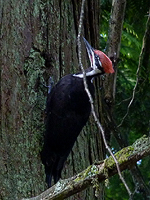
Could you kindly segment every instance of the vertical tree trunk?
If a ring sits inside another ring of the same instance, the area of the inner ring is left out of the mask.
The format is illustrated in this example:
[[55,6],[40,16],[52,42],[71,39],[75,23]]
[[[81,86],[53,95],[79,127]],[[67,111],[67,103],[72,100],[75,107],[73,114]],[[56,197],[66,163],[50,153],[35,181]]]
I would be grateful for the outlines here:
[[[0,5],[1,21],[1,57],[0,61],[1,69],[0,83],[1,87],[1,129],[0,138],[1,142],[0,149],[0,177],[1,181],[0,188],[0,199],[20,199],[23,197],[30,197],[38,194],[42,191],[46,189],[44,170],[40,158],[40,152],[42,145],[42,138],[44,130],[44,111],[47,92],[43,85],[47,81],[49,76],[53,77],[55,84],[63,75],[74,72],[79,71],[76,49],[76,40],[79,16],[80,12],[80,1],[60,1],[36,0],[22,1],[12,0],[14,1],[1,1]],[[78,139],[68,159],[64,168],[63,178],[71,176],[82,170],[96,159],[102,159],[103,154],[100,137],[92,119],[90,119],[87,126],[84,129]],[[99,25],[99,13],[100,1],[86,1],[85,9],[84,28],[85,36],[89,41],[91,37],[92,46],[98,47]],[[92,188],[70,199],[95,199]],[[99,110],[99,96],[96,98],[97,110]],[[84,61],[86,57],[86,51],[83,54]],[[84,62],[84,66],[87,67],[87,62]],[[99,84],[97,80],[97,89]]]
[[[108,140],[110,139],[110,134],[113,130],[114,135],[115,133],[115,126],[114,121],[112,115],[113,108],[115,97],[116,86],[117,70],[117,62],[119,58],[120,49],[122,30],[123,23],[124,21],[124,17],[126,5],[126,0],[113,0],[112,3],[111,15],[109,23],[109,29],[107,45],[107,53],[110,58],[111,58],[115,72],[114,74],[108,74],[105,79],[104,84],[104,99],[103,108],[105,115],[104,123],[106,136],[107,136]],[[119,142],[120,138],[118,137],[117,137]]]

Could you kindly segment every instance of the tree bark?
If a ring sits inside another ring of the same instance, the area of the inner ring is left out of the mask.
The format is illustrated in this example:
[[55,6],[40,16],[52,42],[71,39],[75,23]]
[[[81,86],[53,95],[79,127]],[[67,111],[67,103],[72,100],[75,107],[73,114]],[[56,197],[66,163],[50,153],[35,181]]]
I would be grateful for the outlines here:
[[[81,1],[69,1],[39,0],[19,1],[16,0],[12,1],[0,1],[1,25],[1,53],[0,57],[1,73],[0,79],[1,93],[1,113],[0,111],[1,126],[0,141],[1,139],[0,154],[1,158],[0,165],[0,177],[1,181],[0,190],[0,199],[20,199],[23,197],[30,197],[38,194],[46,189],[44,170],[40,157],[40,153],[42,146],[44,127],[44,112],[47,92],[43,85],[47,82],[49,76],[53,77],[55,83],[64,75],[70,73],[74,73],[79,70],[76,49],[76,41],[78,22],[80,13]],[[94,162],[94,160],[103,158],[103,154],[100,136],[92,119],[90,119],[87,125],[82,132],[77,141],[66,163],[62,177],[65,178],[72,176]],[[84,27],[83,31],[87,40],[91,41],[94,47],[98,48],[99,22],[99,15],[100,1],[96,0],[85,3],[85,10]],[[71,198],[72,199],[95,199],[94,192],[90,189]],[[86,52],[83,48],[83,63],[85,67],[88,67],[86,60]],[[99,108],[99,97],[96,97],[97,107],[97,111]]]
[[[59,200],[64,199],[76,193],[81,191],[90,186],[91,186],[95,189],[95,193],[97,196],[97,190],[99,190],[99,186],[98,182],[101,182],[107,179],[117,173],[117,170],[116,165],[112,157],[110,155],[110,157],[106,159],[103,161],[96,162],[80,173],[73,177],[68,179],[59,181],[57,184],[43,193],[36,197],[27,200]],[[149,139],[144,136],[133,143],[132,145],[124,148],[115,154],[115,156],[119,164],[120,170],[122,171],[126,169],[130,169],[135,165],[138,160],[142,159],[146,156],[150,155],[150,144]]]
[[104,86],[104,99],[103,108],[105,115],[104,123],[105,125],[105,132],[109,142],[111,132],[114,132],[115,134],[115,127],[116,127],[114,122],[112,112],[113,114],[113,107],[115,99],[116,84],[117,72],[117,64],[119,57],[121,40],[123,21],[124,23],[124,17],[126,5],[126,0],[115,0],[113,1],[112,2],[112,6],[110,19],[109,24],[109,28],[108,37],[107,46],[106,50],[109,57],[111,58],[115,72],[114,74],[109,74],[105,77]]

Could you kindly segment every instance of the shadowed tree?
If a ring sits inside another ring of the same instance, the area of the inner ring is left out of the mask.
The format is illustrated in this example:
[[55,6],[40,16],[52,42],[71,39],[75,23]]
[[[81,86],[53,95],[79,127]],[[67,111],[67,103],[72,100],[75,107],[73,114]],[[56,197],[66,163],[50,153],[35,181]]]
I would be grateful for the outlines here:
[[[49,76],[53,77],[55,83],[63,76],[70,73],[74,73],[80,70],[78,66],[78,61],[76,49],[76,42],[77,32],[81,3],[80,1],[50,1],[46,0],[20,1],[15,0],[10,2],[6,1],[0,3],[1,15],[1,57],[0,61],[1,69],[1,111],[0,115],[1,123],[1,130],[0,137],[1,141],[0,152],[1,157],[0,164],[0,177],[1,181],[0,190],[0,195],[1,199],[19,199],[23,197],[30,197],[38,194],[46,189],[44,169],[41,163],[40,154],[44,129],[44,112],[47,93],[47,89],[42,85],[47,83]],[[91,118],[79,137],[64,167],[63,178],[72,176],[86,167],[97,159],[103,159],[103,154],[101,142],[101,138],[93,121]],[[91,1],[85,3],[85,13],[83,34],[95,48],[99,49],[99,25],[100,1]],[[72,199],[95,199],[94,195],[93,188],[71,198]],[[83,63],[86,68],[89,67],[89,63],[85,61],[87,60],[85,48],[82,48]],[[96,109],[99,110],[100,106],[99,95],[96,98]],[[96,81],[97,88],[99,88],[99,81]]]

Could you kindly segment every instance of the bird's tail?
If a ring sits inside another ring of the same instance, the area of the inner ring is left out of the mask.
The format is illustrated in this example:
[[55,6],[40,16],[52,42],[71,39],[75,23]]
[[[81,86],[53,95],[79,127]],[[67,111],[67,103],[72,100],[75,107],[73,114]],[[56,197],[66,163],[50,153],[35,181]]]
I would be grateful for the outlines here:
[[52,161],[50,165],[49,164],[47,165],[46,163],[45,167],[46,181],[48,185],[48,187],[51,187],[52,183],[52,177],[54,180],[54,184],[56,184],[59,180],[61,177],[61,170],[62,172],[64,161],[62,164],[61,159],[56,159],[58,160],[54,160],[56,161],[52,163]]
[[44,147],[41,153],[41,158],[42,162],[45,167],[46,181],[46,182],[48,185],[48,187],[51,187],[53,172],[54,162],[51,156],[52,155],[47,154],[47,152],[45,148]]
[[46,181],[48,185],[48,187],[51,187],[52,183],[52,177],[54,180],[54,184],[58,182],[58,181],[61,177],[61,173],[64,165],[64,163],[66,160],[68,155],[63,156],[59,156],[51,152],[51,154],[49,154],[43,153],[46,151],[42,151],[41,154],[42,163],[43,163],[45,167]]
[[46,178],[46,182],[48,186],[48,188],[51,187],[52,181],[52,172],[51,168],[45,165],[45,170]]

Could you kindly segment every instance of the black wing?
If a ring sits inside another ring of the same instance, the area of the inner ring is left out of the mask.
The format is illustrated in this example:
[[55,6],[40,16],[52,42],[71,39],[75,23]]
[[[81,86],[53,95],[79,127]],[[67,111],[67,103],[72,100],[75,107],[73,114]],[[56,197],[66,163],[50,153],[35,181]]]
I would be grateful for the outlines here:
[[[44,145],[42,153],[42,160],[45,167],[46,176],[46,180],[50,188],[51,182],[52,177],[54,177],[54,182],[57,182],[61,176],[61,172],[63,168],[64,163],[66,160],[73,146],[76,139],[83,127],[86,123],[90,114],[91,107],[90,106],[89,100],[83,86],[83,79],[78,78],[68,75],[64,77],[53,87],[51,92],[48,97],[46,110],[47,114],[46,121],[46,129],[44,141]],[[92,84],[90,84],[90,90],[94,96],[94,88]]]

